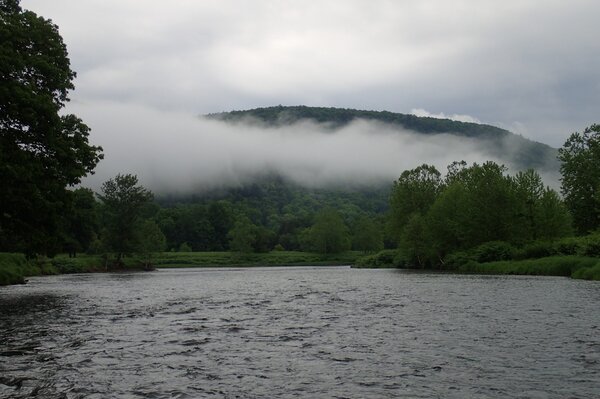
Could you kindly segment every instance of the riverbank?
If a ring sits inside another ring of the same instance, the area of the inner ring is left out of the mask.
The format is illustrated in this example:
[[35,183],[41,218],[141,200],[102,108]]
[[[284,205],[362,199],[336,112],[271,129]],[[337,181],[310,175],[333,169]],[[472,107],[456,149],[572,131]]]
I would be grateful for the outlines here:
[[[390,250],[366,257],[361,252],[351,251],[339,254],[322,254],[293,251],[274,251],[267,253],[242,254],[229,252],[167,252],[156,254],[152,259],[152,267],[159,268],[228,267],[280,266],[333,265],[351,265],[357,268],[397,268],[393,261],[396,251]],[[124,258],[124,267],[120,269],[107,269],[103,258],[99,255],[90,255],[82,254],[75,258],[70,258],[63,254],[51,259],[43,258],[28,261],[22,254],[0,253],[0,285],[20,284],[25,283],[26,277],[44,275],[120,271],[144,270],[145,268],[140,259],[134,256]],[[562,276],[581,279],[600,281],[600,259],[595,257],[575,256],[552,256],[537,259],[515,260],[480,263],[475,261],[470,261],[449,272],[487,274]]]
[[[153,268],[222,267],[284,266],[329,265],[352,265],[363,253],[356,251],[350,251],[339,254],[323,254],[293,251],[274,251],[267,253],[260,253],[242,254],[230,252],[165,252],[156,254],[150,258]],[[107,269],[105,261],[102,256],[82,254],[73,259],[65,255],[59,255],[51,259],[43,258],[28,261],[23,254],[0,253],[0,285],[20,284],[25,283],[26,277],[46,275],[100,272],[126,270],[144,270],[145,266],[137,256],[124,257],[124,267],[118,270],[112,269]]]
[[243,254],[231,252],[165,252],[160,254],[153,259],[153,265],[158,268],[206,267],[243,266],[299,266],[314,265],[318,266],[323,265],[349,265],[354,263],[363,253],[356,251],[350,251],[337,254],[322,254],[306,252],[292,251],[273,251],[266,253],[255,253]]
[[[531,275],[572,277],[570,278],[600,281],[600,258],[593,256],[571,255],[555,255],[529,259],[516,260],[518,259],[484,262],[479,262],[475,260],[466,258],[460,263],[451,265],[447,264],[441,269],[448,272],[486,274],[511,275]],[[361,268],[401,268],[405,267],[400,253],[396,250],[384,250],[376,254],[360,258],[352,267]]]
[[[75,258],[70,258],[66,255],[60,255],[53,258],[40,257],[35,259],[27,259],[23,254],[13,253],[0,253],[0,285],[24,284],[27,277],[46,275],[81,273],[106,272],[107,268],[102,257],[97,255],[81,255]],[[110,269],[110,271],[116,271],[143,270],[144,268],[141,262],[136,258],[131,257],[124,259],[123,268],[117,269]]]
[[600,259],[594,257],[574,256],[552,256],[535,259],[501,261],[482,263],[471,261],[463,265],[458,268],[458,272],[485,274],[532,275],[557,276],[571,277],[577,279],[593,280],[600,281]]

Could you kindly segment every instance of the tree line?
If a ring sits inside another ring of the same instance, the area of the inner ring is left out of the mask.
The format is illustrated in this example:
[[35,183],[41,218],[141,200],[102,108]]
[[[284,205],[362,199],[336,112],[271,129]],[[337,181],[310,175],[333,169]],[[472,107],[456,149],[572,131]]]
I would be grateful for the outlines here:
[[[269,206],[269,201],[262,203],[262,207],[250,206],[246,200],[208,199],[182,204],[161,205],[155,201],[152,193],[140,185],[136,176],[125,174],[106,181],[98,194],[87,188],[79,188],[72,191],[73,200],[69,216],[60,233],[63,246],[55,252],[64,251],[74,256],[79,252],[111,255],[113,264],[120,265],[123,257],[135,253],[146,254],[163,251],[232,251],[241,253],[264,252],[275,250],[297,250],[324,253],[337,253],[352,249],[367,252],[383,249],[382,219],[373,218],[356,206],[339,207],[346,215],[335,208],[312,202],[307,194],[300,196],[276,213]],[[335,202],[338,197],[330,193],[326,202]]]
[[[102,148],[89,143],[90,128],[75,115],[62,114],[75,74],[71,69],[66,48],[56,26],[50,21],[20,7],[18,0],[0,0],[0,123],[0,251],[53,256],[62,251],[74,256],[80,251],[109,254],[116,265],[129,253],[149,254],[157,250],[263,252],[274,250],[297,250],[333,253],[353,249],[371,253],[382,248],[397,248],[403,265],[421,267],[443,267],[453,254],[491,242],[502,242],[517,246],[542,240],[554,240],[575,234],[584,235],[598,230],[600,223],[600,125],[592,125],[580,133],[573,133],[558,152],[561,175],[561,195],[546,186],[537,171],[527,170],[510,175],[504,166],[491,162],[469,165],[461,161],[450,164],[444,177],[435,167],[425,164],[403,172],[393,184],[388,203],[382,194],[387,190],[364,191],[304,190],[281,181],[271,181],[231,190],[220,198],[199,198],[185,202],[155,200],[153,194],[139,184],[136,176],[122,173],[105,182],[97,194],[86,188],[75,188],[83,177],[91,173],[103,157]],[[363,114],[350,110],[300,108],[290,110],[301,116],[308,113],[319,120],[332,112],[342,123],[356,117],[398,117],[387,113]],[[270,117],[280,114],[282,108],[257,110]],[[469,124],[468,129],[480,129]]]
[[455,162],[448,166],[448,170],[444,178],[434,166],[422,165],[412,170],[405,171],[395,183],[391,199],[391,221],[406,263],[419,267],[443,267],[446,258],[454,252],[467,250],[488,242],[501,241],[517,246],[538,240],[550,240],[570,235],[572,231],[570,213],[558,194],[544,184],[539,174],[532,169],[510,176],[505,167],[492,162],[467,166],[465,162]]

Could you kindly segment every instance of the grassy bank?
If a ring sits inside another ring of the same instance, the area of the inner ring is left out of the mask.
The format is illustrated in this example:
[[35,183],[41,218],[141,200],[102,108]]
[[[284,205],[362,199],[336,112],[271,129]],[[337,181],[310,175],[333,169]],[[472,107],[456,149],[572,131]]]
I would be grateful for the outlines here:
[[25,277],[34,275],[49,274],[56,274],[56,271],[46,264],[26,259],[24,255],[20,254],[6,253],[0,253],[0,285],[19,284],[25,282]]
[[[76,258],[70,258],[66,255],[60,255],[50,259],[44,257],[28,260],[23,254],[9,253],[0,253],[0,285],[20,284],[25,283],[25,278],[33,276],[63,274],[80,273],[99,272],[108,270],[102,257],[97,255],[81,255]],[[134,257],[125,258],[124,265],[125,269],[138,270],[142,268],[139,260]]]
[[394,249],[389,249],[387,250],[383,250],[377,253],[360,257],[356,261],[353,265],[354,268],[399,268],[400,266],[397,260],[399,256],[399,251]]
[[[353,251],[332,255],[291,251],[274,251],[269,253],[251,254],[240,254],[228,252],[165,252],[157,254],[152,258],[152,264],[158,268],[207,267],[244,266],[291,266],[314,265],[342,265],[353,264],[362,253]],[[4,285],[24,283],[26,277],[44,275],[97,272],[107,271],[106,262],[100,255],[88,255],[82,254],[75,258],[70,258],[63,254],[51,259],[43,258],[35,260],[27,260],[23,254],[0,253],[0,285]],[[129,270],[136,270],[143,269],[142,263],[138,257],[133,256],[124,258],[124,269]]]
[[[315,265],[346,265],[351,264],[355,267],[380,268],[397,267],[397,251],[392,250],[365,257],[360,252],[352,251],[334,255],[289,251],[276,251],[258,254],[240,254],[228,252],[166,252],[157,254],[152,260],[154,267],[161,268],[247,266],[292,266]],[[596,257],[576,256],[551,256],[535,259],[483,262],[469,261],[458,267],[455,271],[465,273],[496,274],[563,276],[581,279],[600,280],[600,259]],[[97,272],[106,271],[105,261],[100,255],[81,255],[76,258],[61,255],[51,259],[28,260],[21,254],[0,253],[0,285],[25,283],[25,277],[42,275]],[[125,269],[138,270],[142,268],[140,260],[135,257],[124,258]]]
[[563,276],[591,280],[600,280],[600,259],[594,257],[572,256],[553,256],[534,259],[501,261],[482,263],[471,261],[459,267],[458,271],[470,273],[493,274],[534,275],[557,276]]
[[158,268],[162,268],[228,266],[291,266],[314,265],[345,265],[354,263],[361,253],[354,251],[345,252],[340,254],[322,254],[293,251],[273,251],[268,253],[259,253],[243,254],[228,252],[169,252],[161,253],[153,259],[153,264]]
[[[528,259],[514,259],[498,261],[478,261],[473,259],[474,256],[464,256],[464,260],[450,264],[446,264],[447,268],[443,270],[464,273],[497,274],[530,275],[561,276],[591,280],[600,280],[600,258],[596,256],[572,255],[554,255]],[[358,258],[353,267],[362,268],[401,268],[406,266],[401,253],[397,250],[384,250],[376,254]]]

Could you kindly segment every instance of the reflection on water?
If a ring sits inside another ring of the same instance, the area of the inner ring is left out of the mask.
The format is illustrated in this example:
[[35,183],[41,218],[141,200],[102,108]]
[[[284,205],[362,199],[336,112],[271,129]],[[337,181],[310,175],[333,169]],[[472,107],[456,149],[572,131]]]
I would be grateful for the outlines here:
[[408,273],[392,270],[355,270],[347,268],[304,268],[170,270],[151,273],[78,275],[33,278],[28,285],[0,288],[0,398],[86,398],[309,397],[570,398],[596,398],[600,389],[600,284],[563,278],[493,277]]

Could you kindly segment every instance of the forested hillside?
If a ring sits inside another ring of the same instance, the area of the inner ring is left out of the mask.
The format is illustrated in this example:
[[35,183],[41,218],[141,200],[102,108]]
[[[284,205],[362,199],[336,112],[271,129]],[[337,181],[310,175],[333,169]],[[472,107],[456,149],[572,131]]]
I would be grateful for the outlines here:
[[321,211],[334,208],[345,224],[353,231],[361,220],[367,218],[378,221],[379,228],[383,230],[385,214],[389,208],[389,196],[392,185],[387,185],[358,188],[343,187],[333,188],[307,188],[284,179],[276,175],[268,175],[253,182],[233,188],[182,197],[178,196],[164,196],[155,198],[161,208],[156,215],[156,220],[166,236],[168,247],[177,249],[186,242],[193,250],[220,250],[229,249],[230,239],[227,235],[237,222],[246,223],[256,230],[254,234],[262,238],[256,242],[256,250],[262,251],[269,250],[279,243],[284,249],[297,250],[303,248],[301,232],[314,224],[316,215]]
[[274,127],[292,124],[304,120],[310,120],[328,125],[333,129],[342,127],[358,119],[380,122],[426,135],[444,134],[445,133],[480,140],[489,153],[516,169],[521,170],[529,168],[558,171],[557,150],[545,144],[532,141],[503,129],[490,125],[464,122],[428,117],[419,117],[414,115],[381,111],[373,111],[337,108],[298,106],[283,106],[278,106],[209,114],[208,118],[230,122],[246,122],[250,123],[254,120]]

